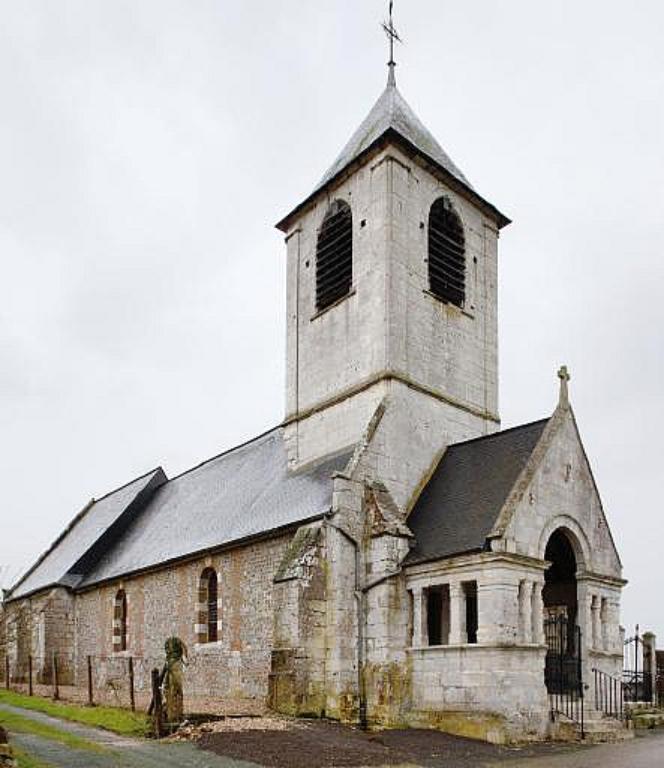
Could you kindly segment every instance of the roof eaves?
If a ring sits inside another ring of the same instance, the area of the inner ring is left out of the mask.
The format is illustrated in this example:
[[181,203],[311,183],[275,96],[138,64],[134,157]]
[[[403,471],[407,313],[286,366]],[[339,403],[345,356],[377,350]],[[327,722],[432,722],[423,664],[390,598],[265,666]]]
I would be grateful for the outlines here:
[[331,511],[331,506],[326,509],[301,520],[293,521],[280,526],[254,533],[241,538],[225,542],[211,547],[207,547],[193,552],[178,556],[153,564],[94,581],[84,582],[79,588],[74,588],[74,592],[84,592],[102,585],[148,573],[153,573],[171,567],[176,564],[181,564],[199,559],[206,556],[215,554],[266,539],[270,539],[322,519]]
[[432,554],[411,558],[408,554],[403,562],[403,567],[408,568],[406,567],[425,564],[430,562],[445,561],[466,555],[479,554],[486,551],[486,546],[484,547],[476,547],[446,554]]

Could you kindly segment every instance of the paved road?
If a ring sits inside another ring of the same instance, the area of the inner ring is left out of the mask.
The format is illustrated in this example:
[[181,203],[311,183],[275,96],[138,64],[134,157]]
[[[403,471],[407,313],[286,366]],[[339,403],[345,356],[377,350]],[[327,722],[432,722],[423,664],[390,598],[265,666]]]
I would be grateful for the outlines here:
[[581,750],[568,754],[489,764],[499,768],[664,768],[664,730],[640,733],[635,740],[616,744],[605,744]]
[[190,744],[185,743],[167,744],[129,738],[98,729],[60,720],[37,712],[0,704],[0,712],[7,711],[54,727],[100,745],[108,751],[103,753],[72,749],[59,743],[30,734],[10,733],[11,743],[56,768],[257,768],[255,764],[218,756],[202,751]]

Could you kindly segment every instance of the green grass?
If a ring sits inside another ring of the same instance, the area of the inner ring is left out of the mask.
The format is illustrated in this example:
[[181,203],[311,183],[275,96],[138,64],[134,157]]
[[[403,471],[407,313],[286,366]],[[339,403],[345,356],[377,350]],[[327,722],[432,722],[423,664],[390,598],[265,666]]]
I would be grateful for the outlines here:
[[37,736],[50,741],[54,741],[72,749],[100,752],[109,752],[102,746],[54,727],[16,714],[0,710],[0,723],[10,733],[25,733]]
[[52,716],[111,731],[122,735],[143,737],[149,733],[149,719],[144,715],[126,710],[108,707],[89,707],[57,702],[36,696],[31,697],[10,691],[0,690],[0,703],[40,712]]
[[18,761],[18,768],[53,768],[52,764],[43,762],[28,754],[22,750],[14,748],[14,754]]

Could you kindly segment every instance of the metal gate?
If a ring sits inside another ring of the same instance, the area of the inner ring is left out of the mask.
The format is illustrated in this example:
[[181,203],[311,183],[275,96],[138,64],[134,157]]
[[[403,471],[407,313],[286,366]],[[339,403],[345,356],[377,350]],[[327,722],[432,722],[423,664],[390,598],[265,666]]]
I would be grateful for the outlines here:
[[656,706],[659,708],[664,708],[664,651],[656,651],[656,662],[657,674],[655,690],[656,696]]
[[625,640],[624,649],[623,682],[624,699],[628,702],[651,702],[653,698],[653,682],[651,668],[647,662],[646,656],[649,651],[645,646],[637,624],[635,635]]
[[544,627],[547,650],[545,668],[545,682],[549,695],[552,719],[556,713],[564,715],[581,726],[581,737],[584,738],[584,712],[582,666],[582,635],[579,627],[568,621],[566,616],[562,615],[556,618],[545,621]]

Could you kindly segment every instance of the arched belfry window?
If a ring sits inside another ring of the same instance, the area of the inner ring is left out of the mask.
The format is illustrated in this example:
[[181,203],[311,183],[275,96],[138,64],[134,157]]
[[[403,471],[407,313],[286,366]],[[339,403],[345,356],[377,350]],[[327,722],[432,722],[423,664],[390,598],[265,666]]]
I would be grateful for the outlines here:
[[113,651],[118,652],[127,650],[127,597],[125,591],[121,589],[116,594],[114,601],[113,634]]
[[201,575],[199,585],[197,627],[196,625],[197,642],[201,643],[218,642],[218,620],[219,616],[218,605],[218,579],[214,568],[206,568]]
[[429,289],[436,297],[460,307],[463,306],[465,298],[465,237],[462,223],[449,198],[441,197],[434,202],[429,213],[428,234],[428,261]]
[[343,200],[335,200],[328,209],[318,235],[316,258],[316,307],[319,312],[328,307],[349,293],[352,286],[352,214],[350,206]]

